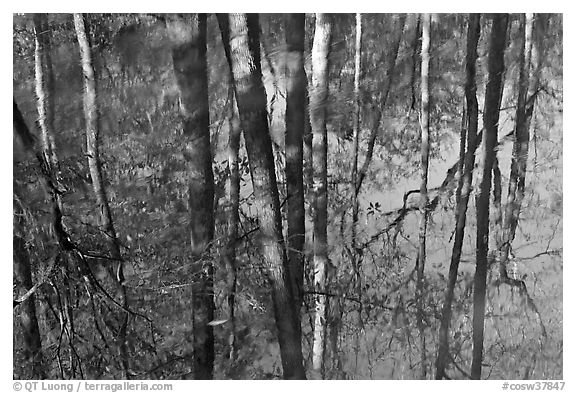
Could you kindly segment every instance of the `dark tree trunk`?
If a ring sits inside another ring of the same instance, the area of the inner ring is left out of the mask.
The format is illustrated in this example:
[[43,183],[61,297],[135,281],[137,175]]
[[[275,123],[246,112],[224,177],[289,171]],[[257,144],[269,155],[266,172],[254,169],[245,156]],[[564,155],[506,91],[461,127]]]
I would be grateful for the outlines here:
[[[89,29],[83,14],[74,14],[74,22],[80,50],[81,61],[84,78],[84,108],[87,148],[88,164],[94,192],[100,215],[100,226],[105,235],[111,256],[117,263],[115,279],[111,279],[116,285],[116,295],[124,308],[128,307],[128,302],[122,267],[122,257],[119,243],[114,226],[106,192],[104,185],[104,177],[99,156],[99,117],[97,99],[97,84],[93,65],[92,50],[89,38]],[[126,338],[126,334],[129,314],[123,311],[120,319],[117,338],[121,362],[121,379],[128,379],[129,359]],[[108,264],[103,271],[109,275],[115,276],[112,270]]]
[[470,14],[467,37],[466,74],[465,90],[466,106],[466,141],[467,147],[462,174],[463,179],[461,196],[457,200],[457,219],[447,287],[442,312],[441,323],[439,333],[439,343],[438,356],[436,362],[436,379],[444,379],[446,366],[450,359],[448,336],[452,317],[452,305],[464,238],[468,203],[471,190],[476,147],[476,137],[478,129],[478,105],[476,93],[476,73],[477,47],[480,34],[480,14]]
[[[455,203],[457,207],[459,202],[462,196],[462,191],[464,180],[464,174],[463,176],[466,151],[466,139],[467,131],[466,129],[467,125],[466,110],[464,105],[463,108],[461,120],[460,136],[460,140],[459,153],[455,178],[457,182],[457,186],[454,195]],[[458,220],[458,209],[456,206],[455,213],[455,217],[456,223]]]
[[318,13],[316,17],[315,33],[312,54],[312,88],[310,96],[310,115],[313,138],[314,215],[314,291],[320,294],[316,296],[313,353],[313,369],[323,376],[325,355],[326,339],[327,297],[321,294],[326,292],[327,272],[329,266],[327,236],[328,203],[327,184],[327,130],[326,126],[328,87],[328,58],[330,47],[332,31],[332,24],[330,15]]
[[420,210],[421,214],[419,228],[419,249],[418,254],[416,292],[418,311],[417,322],[420,335],[421,355],[421,378],[425,380],[427,372],[426,349],[424,317],[424,282],[425,280],[424,273],[426,258],[426,244],[428,213],[428,177],[429,155],[430,144],[429,141],[429,130],[430,126],[429,122],[430,108],[429,93],[430,43],[430,32],[431,18],[429,14],[424,14],[421,16],[422,22],[422,41],[421,90],[421,174],[420,197],[421,201]]
[[304,60],[305,14],[287,14],[285,18],[286,38],[286,119],[286,131],[285,140],[286,162],[287,212],[287,242],[290,273],[293,283],[292,287],[295,300],[295,310],[299,314],[302,303],[304,260],[305,222],[303,170],[303,139],[305,123],[306,97],[307,78],[304,69]]
[[488,80],[486,88],[484,111],[484,124],[483,143],[484,147],[481,160],[482,170],[482,175],[479,195],[476,202],[477,211],[476,268],[474,279],[473,309],[473,355],[471,371],[472,379],[481,379],[483,352],[485,306],[487,267],[488,263],[487,258],[488,253],[490,192],[492,179],[493,165],[496,153],[495,148],[497,144],[499,115],[502,90],[502,78],[504,71],[504,54],[506,43],[506,37],[509,18],[507,14],[494,14],[491,28],[488,67]]
[[295,312],[290,271],[283,238],[279,198],[275,172],[271,138],[269,133],[266,109],[266,95],[262,81],[262,75],[260,63],[259,37],[260,32],[257,14],[219,14],[218,19],[228,62],[232,71],[241,127],[244,133],[262,238],[262,251],[272,289],[275,318],[285,379],[305,379],[299,329],[299,315]]
[[214,367],[214,337],[213,328],[209,324],[214,318],[213,264],[209,254],[214,234],[214,217],[213,212],[214,188],[209,123],[208,86],[206,48],[206,14],[194,14],[190,16],[170,16],[166,23],[171,45],[174,74],[180,94],[182,125],[182,151],[187,162],[189,223],[190,229],[191,259],[194,266],[193,275],[197,278],[193,287],[193,325],[194,379],[212,379]]

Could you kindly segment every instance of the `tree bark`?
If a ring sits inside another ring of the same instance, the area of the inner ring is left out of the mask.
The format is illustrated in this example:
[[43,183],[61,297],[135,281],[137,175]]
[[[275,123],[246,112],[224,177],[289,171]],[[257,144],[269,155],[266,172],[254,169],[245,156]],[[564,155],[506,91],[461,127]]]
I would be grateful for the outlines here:
[[287,222],[287,240],[290,275],[293,281],[292,287],[295,300],[295,311],[299,314],[302,302],[304,262],[305,222],[303,169],[303,139],[305,123],[306,97],[307,78],[304,69],[304,60],[305,14],[286,14],[285,18],[286,40],[286,116],[286,131],[285,140],[286,162]]
[[[309,106],[309,87],[305,91],[305,119],[303,135],[303,154],[304,164],[303,173],[304,179],[305,199],[310,201],[314,198],[310,197],[313,193],[313,160],[312,137]],[[310,77],[307,76],[307,87],[310,86]],[[311,212],[309,216],[313,216]]]
[[228,165],[230,174],[229,179],[229,187],[227,224],[228,238],[224,254],[225,262],[227,269],[227,301],[229,313],[228,348],[228,358],[231,363],[235,363],[237,348],[235,328],[235,295],[237,283],[236,252],[236,244],[238,236],[239,216],[240,185],[239,154],[241,130],[238,117],[234,95],[234,87],[231,75],[229,91],[229,102],[228,117],[229,133],[228,156]]
[[468,203],[472,187],[472,176],[474,167],[476,144],[476,137],[478,129],[478,103],[476,93],[476,73],[477,47],[480,34],[480,14],[470,14],[467,36],[466,73],[465,91],[466,107],[466,141],[467,147],[462,174],[463,179],[461,195],[457,200],[457,219],[455,231],[455,236],[450,265],[448,282],[442,311],[441,324],[439,332],[439,348],[436,363],[436,379],[444,379],[446,366],[450,359],[448,336],[452,317],[452,305],[464,238]]
[[[239,165],[239,156],[241,132],[241,127],[235,94],[234,81],[234,76],[230,68],[229,78],[228,101],[228,115],[229,141],[228,150],[229,186],[227,224],[227,237],[224,253],[224,260],[227,271],[227,301],[229,316],[228,339],[228,350],[227,357],[230,363],[229,376],[233,374],[233,364],[236,360],[237,352],[235,308],[235,297],[237,284],[236,247],[238,238],[240,203],[240,183],[241,177]],[[231,55],[230,46],[226,44],[229,34],[229,28],[228,21],[218,16],[218,20],[221,30],[227,59]]]
[[295,312],[290,273],[283,237],[279,198],[275,172],[271,138],[269,133],[266,109],[266,96],[262,80],[262,73],[260,63],[259,34],[260,35],[258,18],[257,14],[219,14],[218,17],[227,59],[233,76],[241,127],[244,133],[262,238],[261,243],[264,260],[267,265],[268,277],[272,290],[275,318],[285,379],[305,379],[299,329],[300,324],[299,315]]
[[[125,286],[122,266],[123,262],[119,243],[113,221],[104,184],[104,179],[99,154],[99,117],[97,99],[97,86],[93,63],[92,49],[89,38],[89,27],[83,14],[74,14],[74,21],[80,52],[81,61],[84,78],[84,110],[87,145],[88,164],[94,192],[100,215],[100,228],[104,232],[111,256],[117,263],[115,278],[116,290],[116,295],[124,308],[128,307],[128,300]],[[129,379],[129,356],[127,347],[126,336],[129,314],[124,311],[120,317],[117,340],[118,342],[121,367],[121,379]],[[104,272],[114,277],[111,267],[107,264]]]
[[537,79],[537,69],[532,78],[530,77],[532,53],[533,14],[526,14],[521,16],[521,28],[523,32],[521,43],[523,50],[519,60],[519,70],[518,93],[514,134],[514,141],[507,196],[504,215],[504,224],[499,246],[500,253],[499,257],[500,261],[501,277],[504,281],[508,278],[506,267],[519,218],[522,203],[524,196],[529,143],[529,133],[531,114],[527,112],[527,107],[530,79]]
[[59,176],[59,167],[54,138],[54,100],[53,96],[54,88],[54,77],[51,58],[51,45],[52,33],[48,23],[46,14],[33,14],[35,37],[35,90],[37,98],[38,122],[41,132],[41,143],[43,151],[51,168],[50,169],[58,180]]
[[483,149],[481,161],[482,167],[482,175],[479,194],[476,203],[477,210],[476,269],[474,278],[473,311],[473,355],[471,371],[472,379],[480,379],[482,367],[486,287],[488,243],[489,235],[489,217],[490,195],[494,159],[496,154],[495,149],[497,144],[499,113],[502,90],[502,78],[504,70],[504,54],[506,43],[506,36],[509,18],[507,14],[494,14],[491,28],[488,67],[488,80],[486,88],[484,110],[484,118]]
[[[466,123],[467,119],[465,106],[463,106],[461,121],[460,136],[460,142],[458,159],[457,168],[455,176],[455,180],[457,181],[457,186],[454,195],[454,199],[457,207],[459,202],[462,196],[462,191],[464,180],[464,165],[466,153],[466,138],[467,132],[466,128],[467,124]],[[455,221],[458,222],[458,209],[456,206],[455,213]]]
[[527,291],[525,282],[517,276],[513,267],[511,276],[509,275],[507,266],[520,216],[522,203],[525,193],[525,186],[529,144],[529,130],[535,103],[539,92],[540,76],[544,48],[540,42],[534,55],[536,61],[534,70],[532,71],[533,34],[534,14],[525,14],[521,20],[521,27],[524,31],[522,43],[523,52],[520,59],[520,67],[514,136],[514,140],[507,198],[504,205],[503,219],[501,213],[501,229],[500,238],[497,237],[498,252],[497,256],[500,270],[499,282],[519,288],[521,296],[525,299],[529,307],[536,315],[543,336],[546,337],[547,333],[540,313]]
[[359,302],[358,306],[357,321],[354,346],[355,350],[355,370],[357,369],[360,346],[360,332],[362,328],[362,301],[361,250],[357,248],[357,229],[359,210],[358,198],[360,189],[356,187],[358,176],[358,159],[360,132],[360,83],[361,65],[362,43],[362,14],[356,13],[355,59],[354,82],[354,102],[353,125],[353,164],[351,176],[352,192],[352,224],[351,222],[352,264],[356,295]]
[[180,94],[182,126],[182,150],[187,163],[189,224],[194,283],[192,288],[193,318],[194,379],[212,379],[214,370],[214,338],[213,327],[209,324],[214,318],[213,262],[209,254],[214,235],[214,216],[212,207],[214,198],[214,179],[213,174],[209,122],[207,61],[206,54],[206,14],[193,14],[189,16],[172,15],[165,21],[170,40],[174,74]]
[[419,14],[415,16],[417,18],[415,28],[414,35],[412,43],[412,62],[410,82],[411,90],[411,101],[410,110],[416,110],[416,75],[418,54],[418,50],[420,46],[420,39],[421,35],[420,33],[421,19]]
[[426,349],[424,317],[424,271],[426,259],[426,244],[428,213],[428,192],[427,188],[428,178],[429,154],[430,145],[429,140],[429,114],[430,110],[429,93],[430,43],[430,32],[431,18],[429,14],[423,14],[421,18],[422,20],[422,46],[421,55],[422,59],[421,72],[421,167],[420,204],[419,245],[417,269],[417,286],[416,291],[418,311],[418,327],[420,335],[421,353],[421,378],[425,380],[427,372]]
[[[35,37],[35,90],[37,98],[38,124],[41,134],[41,142],[40,147],[47,166],[47,170],[59,189],[61,181],[59,160],[57,154],[54,136],[55,134],[54,79],[51,56],[51,48],[52,32],[48,23],[47,14],[33,14]],[[73,310],[70,305],[70,283],[68,279],[69,275],[67,263],[61,266],[63,273],[63,284],[61,288],[61,296],[64,300],[62,305],[66,323],[68,327],[66,331],[69,338],[70,359],[75,358],[72,341],[74,336]],[[59,210],[63,211],[63,205],[61,195],[57,193],[54,197]]]
[[327,173],[327,138],[326,117],[327,113],[329,54],[332,30],[332,24],[330,15],[318,13],[316,17],[315,33],[312,54],[312,90],[310,96],[310,115],[313,138],[313,151],[314,211],[314,290],[320,295],[316,295],[313,352],[313,369],[324,377],[324,368],[326,337],[327,297],[321,293],[326,293],[328,264],[327,223],[328,216]]
[[[358,174],[358,158],[360,131],[360,84],[361,62],[362,40],[362,14],[356,13],[355,61],[354,82],[354,103],[353,126],[353,153],[352,182],[353,187],[352,210],[352,245],[355,250],[356,246],[356,238],[358,215],[358,198],[359,190],[355,186],[357,182]],[[355,275],[359,275],[357,271]]]

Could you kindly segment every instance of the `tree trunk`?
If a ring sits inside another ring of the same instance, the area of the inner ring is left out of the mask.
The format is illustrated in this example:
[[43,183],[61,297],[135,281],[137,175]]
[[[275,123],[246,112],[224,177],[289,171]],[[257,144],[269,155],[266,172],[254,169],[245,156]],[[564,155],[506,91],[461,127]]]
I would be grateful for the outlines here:
[[[305,201],[308,205],[305,209],[305,228],[313,228],[314,206],[313,162],[312,135],[309,106],[310,102],[310,94],[312,83],[312,74],[310,65],[307,66],[306,60],[304,63],[306,79],[306,84],[304,106],[303,152],[303,170]],[[306,285],[310,288],[312,287],[313,267],[312,259],[313,257],[313,230],[305,231],[304,254],[304,269],[303,274]],[[311,57],[311,40],[305,38],[304,59]],[[303,304],[307,310],[311,309],[314,299],[310,297],[302,298]],[[305,27],[306,29],[307,20],[312,18],[314,14],[305,14]],[[308,319],[312,322],[313,315],[308,312]]]
[[[305,119],[303,135],[303,152],[304,166],[303,170],[304,182],[304,187],[306,195],[306,200],[312,200],[313,188],[313,159],[312,138],[312,134],[310,121],[309,100],[309,88],[305,90]],[[310,86],[309,79],[310,79],[307,75],[307,86]],[[311,212],[309,216],[312,216]]]
[[306,378],[304,369],[299,331],[299,316],[295,311],[290,271],[283,240],[279,198],[275,172],[271,138],[269,133],[266,109],[266,96],[262,80],[260,61],[259,38],[260,32],[257,14],[219,14],[218,17],[227,59],[232,71],[241,127],[244,133],[262,238],[262,251],[268,272],[268,278],[271,284],[276,324],[285,379],[302,379]]
[[328,58],[330,47],[332,30],[331,17],[325,14],[317,13],[316,18],[315,32],[312,53],[312,90],[310,96],[310,115],[313,138],[313,153],[314,211],[314,289],[318,294],[316,296],[313,350],[313,369],[324,377],[324,369],[327,307],[327,297],[321,294],[326,292],[327,273],[329,261],[328,256],[327,233],[328,206],[327,183],[327,132],[326,123],[328,88]]
[[212,379],[214,368],[214,338],[213,327],[209,324],[214,318],[213,264],[209,254],[214,234],[214,217],[213,212],[214,188],[209,123],[208,86],[206,48],[206,14],[194,14],[190,16],[170,16],[167,20],[166,24],[170,40],[174,73],[180,94],[182,125],[182,150],[187,163],[188,187],[188,199],[191,251],[194,281],[193,292],[193,317],[194,379]]
[[241,132],[234,96],[234,90],[233,81],[230,79],[229,94],[228,124],[229,128],[228,165],[230,174],[229,179],[229,189],[227,223],[228,238],[224,254],[225,262],[227,269],[227,301],[229,313],[228,346],[228,357],[231,366],[235,362],[236,356],[235,313],[235,295],[237,283],[236,254],[236,244],[238,236],[239,214],[240,186],[239,157],[240,140]]
[[524,197],[529,141],[529,130],[531,117],[527,112],[528,91],[529,91],[532,48],[533,14],[527,14],[521,16],[521,28],[524,32],[521,42],[523,52],[519,60],[519,70],[518,93],[514,133],[515,138],[513,147],[507,198],[505,206],[504,219],[504,225],[499,245],[500,255],[501,278],[505,280],[508,278],[506,267],[519,218],[522,201]]
[[[229,205],[230,211],[227,218],[228,222],[228,237],[224,256],[227,269],[227,300],[229,312],[228,349],[227,355],[229,362],[228,375],[232,377],[233,367],[237,354],[235,303],[235,298],[237,283],[236,256],[236,246],[240,221],[239,215],[240,211],[240,183],[241,177],[239,163],[240,142],[242,127],[235,88],[234,74],[230,65],[229,70],[229,96],[228,123],[229,129],[228,164],[230,172],[229,182]],[[231,60],[231,49],[229,41],[230,33],[228,14],[217,14],[218,21],[226,57],[229,65]]]
[[352,236],[351,240],[352,246],[352,265],[355,284],[355,291],[359,304],[357,316],[357,323],[355,337],[355,370],[357,369],[360,346],[360,332],[362,328],[362,302],[361,257],[361,250],[357,249],[357,229],[359,209],[358,197],[360,189],[356,187],[358,176],[358,158],[360,131],[360,84],[361,62],[362,40],[362,14],[356,13],[355,59],[354,82],[354,102],[353,125],[353,164],[351,176],[352,194],[352,219],[351,228]]
[[[352,206],[353,211],[352,216],[352,246],[355,251],[356,243],[357,228],[356,227],[358,219],[358,199],[359,189],[357,190],[355,186],[357,182],[358,172],[358,156],[360,132],[360,83],[362,40],[362,14],[358,13],[356,15],[356,29],[355,52],[354,90],[354,103],[353,126],[353,155],[352,180],[353,191]],[[355,275],[359,275],[357,271]]]
[[500,267],[500,282],[520,289],[520,293],[530,308],[536,315],[543,336],[546,337],[547,333],[540,313],[527,291],[525,282],[515,274],[516,268],[510,276],[508,273],[507,265],[515,236],[525,192],[525,185],[528,156],[530,123],[539,90],[539,83],[544,48],[540,42],[535,53],[536,60],[535,69],[531,71],[533,39],[534,14],[525,14],[521,21],[524,32],[522,45],[523,51],[520,61],[520,71],[518,87],[518,97],[516,111],[516,119],[514,133],[515,137],[514,142],[507,197],[502,221],[500,238],[497,238],[499,269]]
[[[37,98],[38,123],[41,133],[41,142],[40,147],[47,166],[47,170],[57,186],[60,187],[61,180],[59,163],[54,138],[55,129],[54,102],[54,78],[51,57],[51,47],[52,33],[47,18],[47,14],[33,14],[35,37],[35,90]],[[72,341],[74,337],[73,311],[70,305],[70,284],[68,280],[69,274],[67,264],[62,264],[63,282],[61,288],[61,296],[64,300],[63,305],[66,323],[68,327],[66,330],[69,340],[70,359],[75,357]],[[61,195],[57,193],[54,197],[59,210],[63,210]]]
[[455,177],[455,179],[457,182],[457,186],[454,194],[454,198],[456,206],[455,213],[455,221],[458,222],[458,210],[457,206],[462,196],[462,191],[464,180],[464,165],[466,153],[466,134],[467,136],[466,123],[467,119],[465,106],[463,106],[461,121],[460,135],[459,156]]
[[504,55],[508,22],[508,14],[494,14],[491,31],[488,64],[488,80],[486,88],[484,111],[484,118],[483,149],[481,161],[482,167],[482,175],[479,194],[476,203],[477,210],[476,269],[474,278],[473,311],[473,355],[471,371],[472,379],[481,379],[483,352],[485,302],[486,292],[487,262],[489,231],[489,217],[490,193],[492,178],[493,165],[496,153],[495,148],[497,144],[499,113],[502,90],[502,77],[504,70]]
[[449,277],[442,312],[441,324],[439,332],[439,348],[436,363],[436,379],[444,379],[446,366],[450,359],[448,336],[451,322],[452,310],[452,305],[464,238],[468,203],[472,187],[472,175],[474,166],[476,145],[476,138],[478,127],[478,105],[476,93],[476,73],[477,47],[480,34],[480,14],[470,14],[467,37],[466,74],[465,90],[466,106],[466,134],[467,151],[464,159],[463,178],[461,196],[457,200],[457,218],[454,241],[449,272]]
[[304,60],[305,14],[287,14],[285,18],[286,38],[286,126],[285,144],[286,158],[287,216],[287,240],[290,275],[293,281],[292,289],[295,299],[295,312],[300,313],[302,302],[304,262],[305,222],[303,169],[303,137],[305,124],[306,96],[307,79],[304,69]]
[[[122,307],[127,308],[128,303],[122,267],[122,257],[118,240],[114,226],[104,184],[104,177],[99,156],[99,125],[97,97],[97,87],[89,38],[88,27],[83,14],[74,14],[74,22],[80,50],[81,61],[84,78],[84,109],[87,145],[88,164],[94,192],[100,215],[100,228],[105,234],[111,256],[117,263],[115,282],[116,286],[116,294]],[[129,358],[126,340],[126,333],[129,314],[126,312],[122,312],[117,338],[121,363],[121,379],[129,379]],[[110,275],[115,276],[108,264],[103,271]]]
[[424,317],[424,283],[425,279],[424,275],[424,271],[426,259],[426,244],[428,213],[428,192],[427,188],[430,144],[429,143],[429,113],[430,109],[429,98],[429,75],[430,53],[430,26],[431,18],[429,14],[423,14],[421,18],[422,20],[422,47],[421,54],[422,58],[421,73],[421,174],[420,197],[421,201],[420,210],[421,214],[419,228],[419,245],[417,269],[417,285],[416,292],[418,311],[417,322],[420,335],[421,353],[421,378],[425,380],[427,372],[426,349]]
[[47,19],[47,14],[33,14],[35,37],[35,89],[37,98],[38,122],[41,132],[41,146],[51,170],[58,180],[59,176],[59,167],[54,138],[54,100],[52,96],[54,89],[54,78],[51,57],[51,42],[52,34]]
[[410,110],[416,110],[416,75],[418,54],[418,50],[420,46],[420,39],[421,35],[420,33],[421,19],[419,13],[416,17],[416,23],[414,35],[412,43],[412,62],[410,83],[411,89],[411,101]]

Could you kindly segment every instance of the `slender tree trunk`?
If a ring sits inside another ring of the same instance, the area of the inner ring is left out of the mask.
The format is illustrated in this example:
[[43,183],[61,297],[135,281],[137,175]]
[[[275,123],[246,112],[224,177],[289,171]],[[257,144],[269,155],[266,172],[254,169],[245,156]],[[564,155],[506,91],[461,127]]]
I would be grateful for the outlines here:
[[38,122],[41,132],[41,145],[51,170],[58,180],[59,176],[59,167],[54,138],[54,100],[52,96],[54,91],[54,78],[51,57],[51,42],[52,34],[48,23],[46,14],[33,14],[35,37],[35,87],[37,99],[38,118]]
[[[310,119],[309,102],[311,86],[311,66],[309,72],[305,64],[305,70],[306,80],[304,118],[303,143],[303,174],[304,182],[305,204],[308,203],[308,208],[305,207],[305,228],[313,228],[314,206],[313,162],[312,133]],[[304,272],[303,270],[304,279],[308,287],[312,287],[313,267],[312,258],[313,260],[313,230],[305,231],[304,256]],[[312,309],[313,297],[301,298],[306,310]],[[307,52],[309,45],[305,45],[304,51],[304,58],[310,58],[311,49]],[[306,25],[306,18],[311,18],[311,14],[305,14],[305,27]],[[309,312],[308,317],[311,322],[313,315]]]
[[416,85],[415,87],[418,54],[418,50],[420,45],[420,39],[421,35],[420,33],[421,19],[419,14],[415,16],[417,18],[416,23],[413,41],[412,42],[412,61],[411,78],[410,82],[412,99],[411,100],[410,110],[416,110]]
[[539,90],[539,83],[544,47],[540,44],[535,52],[536,61],[535,69],[531,70],[532,62],[533,34],[534,14],[525,14],[521,21],[524,32],[524,38],[522,43],[523,51],[520,61],[520,71],[518,87],[518,98],[516,112],[516,120],[514,132],[515,136],[512,157],[507,199],[505,203],[503,219],[500,215],[501,225],[500,238],[497,238],[499,269],[500,267],[500,282],[519,288],[521,294],[528,306],[535,314],[541,328],[542,335],[546,337],[547,333],[540,313],[533,300],[528,293],[525,282],[516,276],[514,268],[512,275],[508,274],[507,264],[515,236],[525,192],[526,171],[528,158],[529,140],[529,130],[535,103]]
[[532,50],[531,67],[528,67],[529,73],[528,93],[525,105],[525,121],[524,126],[529,131],[535,105],[541,88],[540,80],[546,52],[545,44],[542,39],[546,34],[545,20],[546,16],[542,14],[527,14],[527,29],[531,27],[532,31],[527,33],[531,41]]
[[499,110],[502,90],[501,86],[504,69],[504,54],[506,43],[506,36],[509,18],[507,14],[494,14],[491,31],[488,64],[488,80],[486,88],[484,111],[484,124],[482,162],[482,175],[479,195],[476,202],[477,210],[476,268],[474,279],[473,309],[473,355],[471,371],[472,379],[481,379],[483,352],[485,306],[486,288],[488,243],[489,235],[489,217],[490,193],[494,160],[498,134]]
[[[273,123],[275,106],[279,90],[278,85],[278,78],[277,78],[273,63],[268,52],[265,40],[266,36],[261,36],[260,41],[260,49],[262,64],[261,64],[263,75],[263,77],[267,77],[268,72],[273,89],[272,90],[272,95],[268,101],[269,105],[267,107],[267,113],[269,125]],[[277,144],[276,145],[273,140],[273,151],[275,159],[278,182],[283,183],[285,179],[281,178],[284,174],[282,170],[282,157],[280,156],[281,152]]]
[[[312,137],[309,106],[309,89],[306,89],[305,94],[305,118],[303,138],[303,147],[304,167],[303,171],[304,181],[304,186],[307,200],[311,200],[313,191],[313,160]],[[307,86],[311,85],[308,82]]]
[[514,134],[515,138],[513,148],[507,198],[504,215],[504,224],[502,232],[502,238],[499,245],[500,256],[501,279],[507,280],[506,266],[512,243],[515,237],[515,232],[519,218],[521,205],[524,195],[529,142],[530,117],[527,112],[527,106],[531,67],[532,49],[533,14],[526,14],[521,16],[521,28],[524,32],[521,42],[523,52],[519,60],[519,70],[518,93]]
[[[312,53],[312,89],[310,97],[310,114],[313,138],[313,171],[315,200],[314,223],[314,290],[320,294],[326,292],[327,273],[329,261],[328,256],[327,233],[327,209],[328,205],[327,184],[327,134],[326,121],[328,90],[328,72],[329,66],[328,59],[332,30],[331,16],[319,13],[316,16],[315,32]],[[313,352],[313,369],[324,377],[324,367],[326,339],[327,297],[322,295],[316,295]]]
[[[87,24],[83,14],[74,14],[74,22],[79,46],[84,79],[84,109],[87,144],[88,165],[95,195],[100,214],[100,226],[106,237],[111,257],[117,261],[116,276],[117,296],[123,307],[127,309],[128,303],[126,289],[123,284],[124,279],[122,267],[122,257],[118,240],[114,226],[104,184],[104,177],[99,156],[99,125],[97,97],[97,88]],[[126,340],[126,333],[129,316],[127,312],[123,312],[118,330],[117,341],[118,341],[121,363],[121,379],[129,379],[129,357]],[[111,275],[109,264],[105,270]]]
[[[463,108],[461,120],[460,137],[459,156],[455,178],[457,182],[457,186],[454,195],[455,203],[457,207],[462,195],[462,190],[464,183],[464,165],[466,153],[466,137],[467,133],[466,126],[467,128],[466,120],[466,110],[464,105]],[[455,214],[455,219],[457,223],[458,217],[458,208],[456,207]]]
[[[358,13],[356,15],[356,29],[355,52],[354,92],[354,107],[353,130],[353,156],[352,179],[353,191],[352,206],[353,210],[352,217],[352,245],[355,250],[356,244],[357,229],[356,227],[358,219],[358,199],[359,189],[357,190],[355,186],[357,182],[358,172],[358,158],[360,131],[360,84],[361,62],[362,40],[362,14]],[[355,275],[359,275],[357,271]]]
[[[20,305],[19,317],[24,339],[24,348],[23,353],[26,364],[26,373],[19,378],[23,379],[43,379],[46,377],[42,365],[43,358],[40,331],[36,313],[35,296],[33,293],[25,302]],[[25,293],[33,287],[32,276],[32,269],[30,259],[26,245],[26,241],[21,234],[24,229],[24,213],[19,201],[14,200],[13,206],[14,218],[13,243],[13,256],[14,276],[17,287],[21,293]]]
[[493,182],[492,180],[493,188],[492,194],[493,196],[493,204],[495,213],[493,217],[493,224],[492,222],[493,237],[498,241],[502,236],[503,225],[502,202],[502,178],[498,157],[496,152],[494,159],[493,168],[492,176],[493,174]]
[[419,229],[419,245],[417,269],[417,284],[418,326],[420,335],[421,355],[421,378],[425,380],[427,372],[426,347],[424,317],[424,271],[426,259],[426,244],[428,213],[428,192],[427,188],[428,178],[429,152],[430,147],[429,140],[429,113],[430,109],[429,96],[429,75],[430,53],[430,26],[431,18],[429,14],[423,14],[421,18],[422,20],[422,41],[421,90],[421,179],[420,192],[421,204],[420,211],[421,215]]
[[[306,195],[306,200],[310,200],[310,215],[312,218],[313,202],[312,204],[313,194],[313,171],[312,164],[313,160],[312,137],[312,133],[310,119],[309,100],[310,102],[310,92],[312,84],[312,75],[310,63],[304,62],[307,89],[305,91],[305,119],[303,139],[304,173],[304,184]],[[311,57],[311,48],[313,44],[313,39],[306,40],[305,36],[304,57],[306,59]],[[305,14],[305,29],[307,23],[310,24],[314,14]],[[313,38],[313,34],[308,36]]]
[[303,169],[303,137],[305,124],[306,96],[307,79],[304,69],[304,60],[305,14],[288,14],[285,16],[286,42],[287,46],[286,51],[286,132],[285,139],[286,161],[287,212],[288,256],[291,276],[293,281],[292,287],[296,302],[295,307],[299,314],[302,303],[304,260],[305,222]]
[[168,18],[166,24],[171,45],[174,73],[180,94],[181,114],[183,120],[182,149],[187,161],[188,189],[188,202],[190,226],[191,258],[195,280],[193,288],[193,323],[194,379],[212,379],[214,370],[214,338],[213,327],[209,324],[214,318],[213,262],[209,254],[214,234],[214,217],[213,213],[214,185],[210,139],[209,120],[207,64],[206,51],[206,14],[193,14],[189,16],[172,15]]
[[236,255],[236,244],[238,236],[239,214],[240,186],[239,157],[240,140],[241,132],[234,96],[234,88],[232,80],[230,80],[229,95],[228,123],[229,127],[228,164],[230,174],[229,179],[229,190],[228,205],[229,211],[227,215],[228,237],[224,254],[227,271],[227,301],[229,313],[228,348],[228,358],[232,366],[235,361],[237,347],[235,329],[235,297],[237,282]]
[[351,176],[352,192],[352,222],[351,226],[352,238],[352,265],[355,283],[355,290],[359,305],[357,317],[357,322],[355,338],[355,370],[357,369],[360,346],[360,332],[362,328],[362,284],[360,267],[361,265],[361,250],[357,249],[357,229],[359,209],[358,197],[360,189],[356,187],[358,179],[358,157],[360,133],[360,85],[361,63],[362,39],[362,14],[356,13],[355,59],[354,84],[354,103],[353,126],[353,163]]
[[464,238],[468,203],[472,187],[472,177],[475,159],[476,139],[478,128],[478,105],[476,93],[476,73],[477,47],[480,34],[480,14],[470,14],[467,37],[466,74],[465,90],[466,106],[466,137],[467,149],[464,161],[462,193],[461,197],[457,199],[457,218],[454,241],[449,272],[449,277],[442,312],[441,324],[439,332],[439,348],[436,363],[436,379],[444,379],[446,366],[450,359],[448,335],[452,316],[452,305]]
[[[310,94],[312,83],[312,76],[311,65],[307,69],[305,61],[305,70],[307,81],[307,87],[305,91],[305,120],[303,136],[303,159],[304,157],[303,169],[305,200],[305,228],[310,229],[305,231],[303,284],[309,288],[313,288],[313,274],[314,270],[313,261],[313,252],[314,236],[313,232],[314,212],[314,195],[313,164],[312,133],[310,119]],[[314,306],[315,298],[311,296],[302,298],[302,303],[306,310],[311,310]],[[311,40],[304,40],[308,43],[305,47],[305,58],[311,58]],[[312,328],[313,326],[314,314],[309,312],[304,317]],[[307,360],[311,362],[312,351],[308,351]],[[312,18],[312,14],[306,14],[305,19]]]
[[[55,132],[54,99],[54,78],[51,57],[51,47],[52,33],[47,18],[47,14],[34,14],[33,18],[35,34],[35,90],[37,98],[38,122],[41,133],[41,150],[47,164],[47,169],[59,188],[61,183],[60,168],[54,137]],[[66,331],[69,339],[70,359],[74,358],[73,342],[74,336],[73,311],[70,305],[70,288],[68,268],[67,264],[63,264],[63,283],[61,287],[65,318],[68,327]],[[55,194],[56,203],[62,212],[63,206],[60,194]]]
[[268,277],[271,285],[276,324],[285,379],[305,379],[299,329],[300,324],[299,315],[295,312],[290,271],[282,234],[282,227],[279,198],[275,172],[271,138],[269,133],[266,110],[266,96],[262,80],[260,61],[259,38],[260,32],[257,14],[219,14],[218,19],[228,62],[232,71],[241,127],[244,133],[262,237],[262,251],[268,271]]

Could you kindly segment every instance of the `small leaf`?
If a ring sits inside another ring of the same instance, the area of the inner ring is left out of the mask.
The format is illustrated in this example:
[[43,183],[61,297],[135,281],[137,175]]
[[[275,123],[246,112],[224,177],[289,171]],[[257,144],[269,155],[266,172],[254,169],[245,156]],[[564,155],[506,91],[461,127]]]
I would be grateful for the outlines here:
[[227,323],[227,319],[222,319],[224,320],[214,320],[209,322],[208,325],[211,326],[217,326],[225,323],[226,321]]

